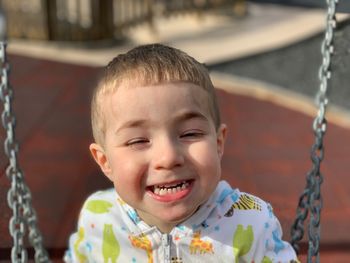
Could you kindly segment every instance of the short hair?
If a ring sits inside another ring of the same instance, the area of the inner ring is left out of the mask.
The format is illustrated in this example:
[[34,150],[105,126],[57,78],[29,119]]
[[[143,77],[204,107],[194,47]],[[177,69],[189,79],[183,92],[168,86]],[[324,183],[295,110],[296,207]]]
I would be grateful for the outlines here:
[[120,87],[124,85],[129,85],[145,86],[173,82],[189,82],[197,85],[208,92],[208,101],[209,111],[214,122],[215,127],[218,128],[221,121],[215,90],[209,75],[208,71],[205,66],[181,50],[161,44],[150,44],[146,45],[142,45],[132,49],[126,53],[117,56],[105,67],[99,82],[93,93],[91,105],[91,118],[93,135],[96,142],[103,145],[106,128],[105,117],[103,113],[102,102],[102,98],[107,95],[114,93]]

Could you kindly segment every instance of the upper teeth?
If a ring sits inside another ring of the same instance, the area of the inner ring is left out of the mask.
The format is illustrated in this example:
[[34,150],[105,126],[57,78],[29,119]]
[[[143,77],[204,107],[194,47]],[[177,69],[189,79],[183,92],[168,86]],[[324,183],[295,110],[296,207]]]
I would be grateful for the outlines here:
[[190,184],[186,181],[184,181],[178,184],[172,185],[166,185],[159,186],[161,185],[155,185],[154,188],[154,193],[158,195],[164,195],[168,194],[175,193],[184,189],[186,189],[189,185]]

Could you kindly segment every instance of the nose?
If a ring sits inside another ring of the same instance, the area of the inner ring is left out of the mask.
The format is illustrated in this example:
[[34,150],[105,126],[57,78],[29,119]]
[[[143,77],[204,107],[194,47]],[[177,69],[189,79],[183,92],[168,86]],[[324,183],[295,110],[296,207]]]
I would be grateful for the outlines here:
[[163,138],[158,141],[154,142],[153,149],[154,150],[153,155],[153,160],[154,168],[158,170],[165,169],[173,169],[173,168],[182,166],[184,162],[184,157],[183,150],[180,143],[174,139],[168,138]]

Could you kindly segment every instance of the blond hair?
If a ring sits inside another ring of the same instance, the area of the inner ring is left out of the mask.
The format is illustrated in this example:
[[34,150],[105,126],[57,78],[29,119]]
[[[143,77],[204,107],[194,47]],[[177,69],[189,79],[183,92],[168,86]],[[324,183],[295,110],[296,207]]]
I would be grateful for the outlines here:
[[160,44],[150,44],[137,47],[124,54],[119,55],[112,60],[105,68],[101,78],[93,93],[91,108],[91,116],[93,135],[96,142],[103,145],[106,128],[105,117],[103,113],[102,102],[102,98],[107,95],[114,93],[120,87],[126,85],[131,86],[135,85],[140,86],[145,86],[171,82],[189,82],[197,85],[208,92],[208,101],[209,111],[217,129],[220,124],[220,116],[215,91],[207,70],[205,66],[184,52],[174,48]]

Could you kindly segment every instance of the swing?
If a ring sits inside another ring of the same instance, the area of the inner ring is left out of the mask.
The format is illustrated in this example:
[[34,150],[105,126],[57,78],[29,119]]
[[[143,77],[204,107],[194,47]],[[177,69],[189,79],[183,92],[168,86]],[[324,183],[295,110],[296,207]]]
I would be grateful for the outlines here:
[[[6,174],[11,183],[11,187],[8,192],[8,205],[13,210],[13,215],[9,223],[10,234],[13,238],[13,246],[11,252],[11,258],[12,262],[27,262],[28,258],[27,251],[24,246],[24,238],[27,227],[29,234],[29,240],[35,251],[35,262],[50,262],[48,254],[43,246],[42,236],[37,226],[37,217],[31,203],[31,193],[25,182],[23,174],[19,165],[17,157],[18,153],[18,147],[15,135],[15,117],[12,111],[13,90],[9,84],[8,77],[9,66],[6,59],[6,44],[4,38],[4,23],[0,22],[1,29],[0,33],[1,38],[0,43],[1,83],[0,86],[0,98],[4,106],[2,114],[2,123],[6,132],[6,138],[4,142],[4,146],[5,152],[9,160],[9,165],[6,170]],[[323,138],[326,131],[327,125],[325,114],[328,102],[327,95],[327,88],[329,80],[331,76],[330,69],[331,58],[333,51],[332,41],[333,42],[334,29],[336,25],[335,16],[335,11],[337,0],[327,0],[328,8],[326,30],[321,50],[323,58],[322,64],[319,71],[320,87],[316,98],[319,108],[317,115],[313,123],[313,128],[315,135],[315,142],[311,150],[311,157],[313,165],[311,170],[307,175],[307,179],[305,188],[300,197],[297,210],[297,217],[292,227],[291,234],[292,238],[291,243],[295,250],[299,252],[299,241],[303,238],[304,232],[304,223],[310,212],[310,219],[308,225],[309,246],[308,251],[308,262],[319,262],[320,222],[320,215],[322,207],[322,199],[320,189],[323,178],[320,172],[320,165],[324,156]],[[2,15],[0,19],[4,19]]]
[[328,82],[331,76],[330,66],[332,53],[334,52],[333,43],[334,28],[336,27],[336,22],[335,17],[337,0],[333,1],[327,0],[328,8],[327,17],[326,32],[321,46],[321,50],[323,58],[322,63],[320,67],[318,76],[320,81],[319,91],[316,98],[319,109],[316,117],[313,123],[313,129],[315,136],[315,141],[311,149],[311,159],[313,164],[312,169],[308,172],[306,185],[299,199],[297,210],[297,215],[291,229],[291,245],[299,255],[299,248],[298,242],[303,238],[304,230],[304,222],[310,211],[310,219],[308,225],[308,238],[309,236],[307,262],[320,262],[319,250],[320,240],[320,215],[322,207],[321,185],[323,181],[323,177],[320,171],[320,166],[324,156],[323,138],[327,127],[327,122],[325,118],[325,114],[328,101],[327,94]]

